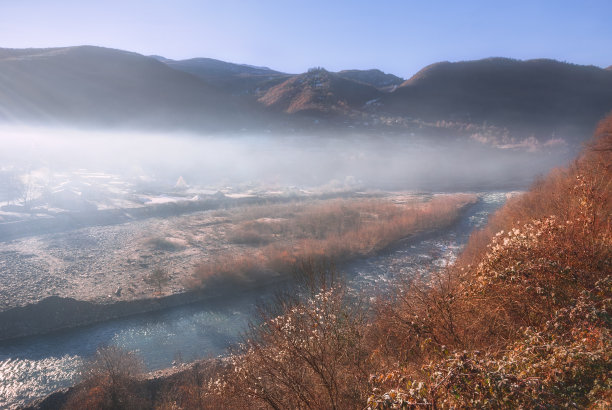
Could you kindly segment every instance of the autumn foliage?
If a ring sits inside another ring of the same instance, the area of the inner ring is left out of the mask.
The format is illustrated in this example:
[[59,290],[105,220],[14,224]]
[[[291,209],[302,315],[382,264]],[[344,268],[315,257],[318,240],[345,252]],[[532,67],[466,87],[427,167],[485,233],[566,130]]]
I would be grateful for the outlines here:
[[381,370],[378,375],[367,405],[373,408],[382,408],[421,405],[436,407],[511,407],[542,408],[551,406],[610,407],[612,398],[611,362],[612,286],[612,229],[610,220],[612,200],[612,116],[601,122],[594,140],[570,167],[552,172],[547,178],[537,182],[529,192],[511,201],[494,216],[484,230],[474,234],[462,256],[454,266],[435,274],[427,282],[409,281],[401,286],[392,302],[380,304],[376,322]]

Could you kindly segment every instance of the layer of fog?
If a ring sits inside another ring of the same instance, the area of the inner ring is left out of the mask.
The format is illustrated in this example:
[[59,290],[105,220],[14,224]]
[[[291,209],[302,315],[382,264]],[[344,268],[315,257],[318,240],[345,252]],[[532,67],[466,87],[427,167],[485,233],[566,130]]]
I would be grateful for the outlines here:
[[143,187],[172,188],[180,177],[189,185],[214,189],[226,187],[253,187],[265,189],[311,188],[454,191],[458,190],[517,189],[527,187],[536,176],[547,172],[552,166],[564,164],[571,153],[561,148],[535,152],[494,149],[466,139],[452,141],[428,140],[412,137],[396,137],[362,136],[334,138],[307,137],[247,136],[210,137],[184,134],[161,135],[116,132],[111,133],[76,130],[0,127],[0,195],[3,187],[6,201],[8,178],[38,178],[40,184],[49,183],[59,175],[66,176],[78,169],[115,175],[124,180]]

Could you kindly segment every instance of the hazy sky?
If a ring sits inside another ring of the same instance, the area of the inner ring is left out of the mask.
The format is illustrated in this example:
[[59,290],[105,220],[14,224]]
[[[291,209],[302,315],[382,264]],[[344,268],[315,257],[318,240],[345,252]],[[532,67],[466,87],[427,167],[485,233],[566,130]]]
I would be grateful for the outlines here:
[[383,1],[255,0],[251,1],[221,0],[214,1],[200,0],[109,0],[101,1],[79,0],[0,0],[0,47],[44,47],[88,44],[124,49],[148,55],[156,54],[175,59],[210,57],[233,62],[261,65],[288,72],[301,72],[312,66],[322,66],[330,70],[376,67],[403,77],[408,77],[427,64],[444,60],[452,61],[497,56],[525,59],[545,57],[582,64],[592,64],[606,67],[612,64],[612,0],[529,0]]

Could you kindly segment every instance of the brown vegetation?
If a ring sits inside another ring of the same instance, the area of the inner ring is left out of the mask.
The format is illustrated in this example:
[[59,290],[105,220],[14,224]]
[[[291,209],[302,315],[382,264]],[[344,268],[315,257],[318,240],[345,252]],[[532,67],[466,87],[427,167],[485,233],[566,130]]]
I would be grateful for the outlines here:
[[381,92],[371,85],[351,80],[329,72],[321,68],[311,69],[306,73],[295,76],[269,89],[258,101],[267,107],[293,114],[298,113],[315,113],[321,115],[344,114],[356,109],[360,109],[368,101],[381,96]]
[[486,406],[491,407],[510,406],[542,407],[550,405],[591,406],[610,406],[612,382],[610,378],[612,348],[610,335],[612,251],[611,203],[612,159],[612,117],[608,117],[599,127],[594,141],[569,169],[554,171],[549,177],[536,183],[530,192],[512,200],[494,216],[484,230],[474,234],[462,256],[454,267],[433,275],[431,281],[420,283],[415,281],[402,285],[394,301],[380,305],[376,334],[384,335],[379,343],[382,371],[377,378],[379,391],[374,389],[369,404],[374,407],[418,403],[445,407]]
[[262,311],[261,324],[253,325],[244,342],[230,358],[230,366],[210,395],[218,394],[217,400],[229,393],[234,397],[252,401],[255,405],[279,409],[292,408],[351,408],[356,403],[363,402],[367,391],[367,366],[369,353],[365,343],[367,312],[354,303],[347,303],[346,290],[336,279],[333,265],[310,261],[301,265],[309,297],[304,299],[284,298],[270,311]]
[[236,252],[220,253],[207,263],[201,265],[195,272],[193,286],[205,286],[215,282],[258,279],[262,275],[291,273],[301,261],[322,259],[331,259],[339,263],[355,257],[370,255],[405,237],[427,230],[445,227],[455,221],[464,207],[474,202],[477,197],[468,194],[440,195],[429,202],[406,205],[380,200],[339,200],[303,205],[294,205],[263,209],[251,209],[249,216],[243,216],[244,220],[228,235],[234,243],[253,245],[259,248],[245,250],[241,253]]
[[164,287],[167,285],[170,280],[170,276],[167,270],[159,267],[153,269],[149,275],[145,277],[145,282],[150,285],[154,287],[157,295],[161,295]]
[[360,408],[367,404],[368,408],[410,408],[417,406],[436,408],[472,407],[539,408],[561,406],[606,408],[612,401],[612,352],[611,337],[612,289],[610,285],[612,266],[612,232],[610,221],[612,120],[608,119],[598,133],[598,138],[569,169],[555,171],[527,194],[510,202],[493,218],[492,225],[476,235],[457,264],[432,274],[428,280],[413,280],[397,284],[397,292],[376,304],[374,318],[364,317],[345,296],[341,286],[325,288],[313,297],[282,307],[280,315],[266,318],[261,326],[253,328],[241,350],[231,358],[231,363],[201,387],[210,401],[224,407],[228,396],[232,406],[255,408]]
[[95,354],[84,366],[82,372],[82,382],[66,403],[65,408],[78,410],[83,409],[119,409],[124,408],[135,409],[146,408],[150,405],[142,396],[137,389],[136,379],[141,373],[143,369],[142,362],[132,353],[113,346],[98,349]]
[[612,169],[612,116],[599,127],[595,140],[569,169],[554,171],[549,178],[539,181],[529,193],[508,203],[485,230],[475,234],[462,257],[453,265],[432,273],[427,280],[416,279],[397,284],[395,292],[374,304],[373,311],[365,310],[336,277],[333,267],[314,257],[298,265],[305,274],[308,292],[300,292],[300,297],[281,299],[278,305],[263,314],[261,323],[252,326],[240,347],[225,361],[212,362],[198,371],[188,373],[164,395],[160,408],[378,408],[610,408],[612,401],[612,229],[610,218]]

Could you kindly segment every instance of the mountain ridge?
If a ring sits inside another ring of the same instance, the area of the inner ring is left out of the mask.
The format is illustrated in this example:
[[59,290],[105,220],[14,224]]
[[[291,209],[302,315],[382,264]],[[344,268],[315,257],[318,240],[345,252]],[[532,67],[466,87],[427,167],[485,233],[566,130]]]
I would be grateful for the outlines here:
[[4,122],[85,124],[191,130],[268,130],[280,132],[336,132],[357,129],[363,132],[430,133],[452,137],[495,132],[510,142],[532,136],[539,140],[561,137],[569,139],[590,133],[594,123],[612,109],[612,70],[545,59],[521,60],[496,57],[479,60],[434,63],[425,67],[407,80],[378,70],[343,70],[334,73],[318,68],[299,74],[289,74],[270,69],[206,58],[173,60],[160,56],[145,56],[134,52],[91,46],[18,49],[0,49],[0,117]]
[[45,49],[13,50],[0,49],[0,87],[3,91],[0,95],[0,118],[39,122],[64,122],[81,124],[114,125],[118,124],[140,126],[186,125],[210,128],[213,121],[240,112],[241,104],[205,84],[190,74],[175,70],[152,58],[121,50],[89,46]]
[[389,73],[385,73],[378,69],[361,70],[353,69],[351,70],[342,70],[336,73],[338,75],[344,78],[367,84],[383,90],[385,89],[390,90],[390,87],[401,85],[404,80],[401,78]]
[[[511,126],[522,123],[561,123],[593,124],[612,109],[612,73],[594,66],[583,66],[546,59],[518,60],[503,58],[487,59],[452,63],[448,62],[436,63],[425,67],[397,88],[395,92],[385,96],[382,101],[387,111],[397,115],[408,115],[429,119],[445,118],[468,122],[492,122],[505,126]],[[549,127],[552,134],[555,127]]]
[[259,67],[246,64],[239,64],[226,62],[210,58],[195,58],[183,60],[172,60],[157,56],[153,57],[174,69],[188,73],[197,77],[212,87],[223,90],[227,90],[233,95],[251,95],[258,96],[261,89],[266,90],[275,85],[276,85],[292,75],[273,70],[267,67]]
[[377,98],[381,95],[379,90],[372,86],[364,83],[356,82],[321,68],[310,70],[306,73],[295,76],[272,88],[258,100],[268,108],[274,108],[290,114],[301,113],[316,113],[326,116],[336,114],[345,114],[352,110],[357,109],[370,100]]

